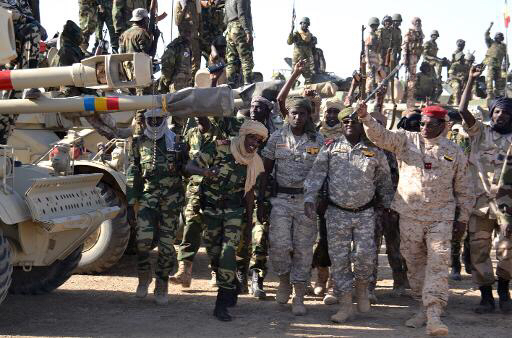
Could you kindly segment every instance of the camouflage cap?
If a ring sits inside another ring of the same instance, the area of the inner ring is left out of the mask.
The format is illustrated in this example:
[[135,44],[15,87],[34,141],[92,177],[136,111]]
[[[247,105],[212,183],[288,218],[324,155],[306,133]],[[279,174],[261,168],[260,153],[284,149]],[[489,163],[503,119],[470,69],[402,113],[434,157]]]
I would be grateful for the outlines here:
[[402,19],[401,14],[395,13],[397,14],[393,14],[392,16],[392,20],[395,21],[400,21],[401,23]]
[[143,8],[135,8],[132,13],[132,18],[129,20],[132,22],[136,22],[149,18],[149,15],[147,10]]
[[310,25],[310,19],[307,17],[303,17],[300,21],[299,23],[305,23],[309,25]]
[[352,114],[354,113],[354,108],[350,107],[347,107],[340,111],[340,113],[338,115],[338,120],[341,122],[344,118],[348,117]]

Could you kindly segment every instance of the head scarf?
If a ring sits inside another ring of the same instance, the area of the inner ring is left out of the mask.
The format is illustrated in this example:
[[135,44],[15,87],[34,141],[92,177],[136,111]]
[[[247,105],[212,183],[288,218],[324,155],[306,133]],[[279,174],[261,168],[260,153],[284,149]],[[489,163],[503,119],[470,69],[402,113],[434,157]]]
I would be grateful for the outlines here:
[[251,190],[255,184],[257,178],[264,170],[263,162],[261,158],[256,152],[252,153],[248,153],[245,148],[245,137],[250,134],[263,136],[262,137],[266,140],[268,136],[268,132],[265,126],[261,122],[250,120],[246,120],[241,127],[238,136],[233,138],[231,142],[230,149],[237,163],[247,166],[247,173],[245,183],[245,193]]
[[512,115],[512,99],[507,97],[499,96],[494,99],[491,103],[489,107],[489,111],[491,116],[492,116],[494,109],[498,107],[500,108],[510,115]]
[[[312,108],[311,101],[309,98],[301,96],[291,96],[286,99],[285,107],[288,112],[294,109],[301,108],[306,110],[311,117],[312,112]],[[304,132],[308,135],[311,140],[316,140],[316,129],[314,124],[311,118],[308,118],[304,127]]]
[[265,126],[266,126],[269,134],[273,133],[276,129],[272,118],[274,114],[278,114],[279,112],[279,108],[276,102],[273,102],[262,96],[257,95],[252,97],[251,104],[256,103],[260,103],[264,105],[269,109],[269,113],[265,122]]
[[[163,112],[161,109],[152,109],[148,110],[144,113],[145,121],[146,119],[144,134],[151,140],[158,140],[165,136],[166,146],[167,150],[171,150],[174,149],[174,146],[176,134],[168,128],[167,121],[168,114]],[[149,122],[152,118],[156,118],[158,117],[163,117],[162,123],[158,126],[151,126]]]
[[326,135],[335,134],[341,132],[341,124],[339,123],[331,127],[326,123],[327,111],[330,109],[336,109],[340,111],[340,113],[343,108],[343,103],[338,98],[334,97],[333,98],[329,98],[323,101],[321,105],[321,123],[319,131],[325,137]]

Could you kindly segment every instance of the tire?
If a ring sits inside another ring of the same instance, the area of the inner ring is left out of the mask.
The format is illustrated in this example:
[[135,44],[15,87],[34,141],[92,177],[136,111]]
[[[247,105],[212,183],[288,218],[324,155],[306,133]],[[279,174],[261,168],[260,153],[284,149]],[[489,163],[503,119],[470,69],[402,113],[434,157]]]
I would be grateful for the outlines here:
[[22,267],[14,267],[12,275],[12,281],[9,292],[13,294],[35,295],[48,293],[58,288],[70,278],[80,259],[82,250],[82,246],[80,246],[67,257],[62,260],[58,260],[49,266],[35,266],[29,271],[24,271]]
[[130,236],[130,226],[127,220],[127,206],[125,200],[120,193],[104,182],[100,182],[98,186],[101,190],[101,194],[105,200],[108,206],[119,206],[121,209],[118,215],[113,219],[104,221],[95,233],[91,234],[84,244],[84,248],[82,252],[82,257],[75,272],[81,274],[94,274],[103,272],[115,265],[124,253],[127,247]]
[[13,270],[10,260],[10,249],[9,244],[7,240],[3,235],[2,231],[0,229],[0,305],[7,294],[11,281],[12,270]]

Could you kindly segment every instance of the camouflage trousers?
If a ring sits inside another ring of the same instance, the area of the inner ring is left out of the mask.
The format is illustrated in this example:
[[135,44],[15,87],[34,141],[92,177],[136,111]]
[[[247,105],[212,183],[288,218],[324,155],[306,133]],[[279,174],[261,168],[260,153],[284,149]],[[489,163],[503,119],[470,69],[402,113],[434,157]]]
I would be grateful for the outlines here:
[[302,53],[296,50],[294,50],[292,61],[292,70],[295,66],[298,61],[302,60],[306,60],[306,63],[302,74],[305,80],[305,84],[310,84],[312,81],[312,77],[314,73],[314,58],[312,52],[313,51],[306,52],[302,52]]
[[180,261],[186,260],[192,262],[200,247],[202,234],[205,229],[202,217],[200,203],[200,197],[199,192],[192,192],[192,188],[190,186],[187,188],[186,203],[184,214],[185,214],[185,222],[182,241],[179,246],[178,259]]
[[39,44],[41,40],[41,35],[40,30],[38,26],[32,23],[19,23],[14,26],[17,47],[18,57],[18,61],[21,66],[21,69],[37,68],[38,66],[40,54],[39,49]]
[[327,231],[326,226],[326,221],[325,216],[320,216],[320,214],[317,218],[318,232],[317,240],[314,246],[312,266],[313,268],[322,267],[327,267],[331,266],[331,261],[329,256],[328,247]]
[[119,38],[116,33],[114,27],[113,23],[112,8],[112,3],[106,2],[109,6],[107,8],[103,7],[103,12],[98,11],[97,16],[97,23],[96,27],[95,32],[97,43],[104,38],[103,34],[103,30],[104,24],[106,24],[108,31],[110,39],[110,43],[112,48],[117,50],[119,47]]
[[310,276],[313,253],[313,247],[317,234],[317,229],[316,222],[308,218],[304,212],[304,199],[303,195],[292,195],[279,193],[276,197],[271,198],[272,209],[270,216],[269,241],[269,260],[275,272],[279,275],[290,273],[290,279],[291,283],[304,283],[309,280]]
[[427,61],[435,72],[437,78],[440,79],[442,76],[442,71],[443,65],[442,61],[434,60],[431,60]]
[[486,216],[477,216],[473,214],[470,218],[469,223],[470,248],[472,268],[472,276],[473,282],[480,286],[492,285],[495,281],[490,253],[492,248],[492,235],[495,230],[498,234],[498,240],[496,252],[496,257],[498,261],[496,275],[506,280],[512,280],[512,239],[503,236],[495,219],[490,219]]
[[141,272],[151,270],[150,253],[152,249],[153,237],[155,233],[155,227],[158,227],[158,255],[157,264],[155,270],[155,275],[162,280],[167,280],[175,265],[176,261],[176,253],[174,247],[174,242],[178,226],[178,222],[179,212],[182,206],[183,192],[174,190],[163,189],[159,191],[153,191],[151,194],[147,193],[139,200],[140,206],[137,217],[136,235],[136,239],[138,259],[138,271]]
[[452,90],[452,93],[450,97],[450,102],[455,105],[459,105],[461,99],[462,93],[464,87],[462,81],[459,79],[454,79],[450,80],[449,84]]
[[89,44],[90,37],[96,30],[98,26],[98,6],[96,0],[79,0],[79,22],[83,39],[82,44],[86,50]]
[[245,213],[245,208],[215,209],[208,207],[203,210],[203,220],[207,227],[204,239],[207,252],[211,260],[212,269],[216,271],[217,284],[219,288],[234,289],[237,265],[236,258],[236,250],[241,239],[243,218]]
[[492,99],[498,96],[503,96],[506,84],[506,79],[502,75],[501,67],[488,66],[486,76],[486,82],[488,97],[488,99]]
[[414,55],[410,55],[409,58],[406,70],[408,74],[408,77],[402,102],[406,103],[408,108],[414,107],[416,101],[415,98],[415,87],[417,79],[417,64],[419,60],[419,57]]
[[227,42],[226,57],[227,65],[226,69],[228,81],[232,82],[236,82],[235,78],[237,77],[236,70],[237,72],[237,64],[240,64],[244,83],[248,84],[253,82],[253,78],[252,71],[254,66],[253,55],[253,45],[248,43],[246,38],[246,34],[241,25],[237,20],[236,20],[229,23],[227,27],[227,34],[226,38]]
[[17,114],[8,115],[4,114],[0,114],[0,145],[6,145],[10,136],[11,136],[15,126],[16,121],[19,115]]
[[449,294],[448,278],[451,254],[451,242],[453,225],[453,221],[427,222],[413,219],[400,214],[400,234],[401,242],[400,244],[401,252],[407,263],[409,281],[414,298],[418,300],[422,300],[424,306],[427,307],[432,304],[438,304],[444,307],[447,303]]
[[329,249],[329,254],[332,263],[330,272],[334,283],[334,291],[336,295],[341,295],[352,290],[354,280],[368,281],[373,271],[374,267],[375,241],[374,243],[375,221],[375,214],[372,208],[356,213],[344,211],[330,205],[326,212],[326,224]]
[[375,225],[375,239],[376,249],[374,258],[375,266],[370,280],[369,289],[374,291],[376,286],[378,277],[378,257],[379,255],[383,237],[385,238],[386,248],[386,252],[389,264],[392,271],[393,285],[394,287],[403,286],[408,283],[407,276],[407,266],[405,260],[400,253],[400,241],[399,218],[399,214],[393,211],[387,219],[382,208],[378,208],[374,210],[376,214]]

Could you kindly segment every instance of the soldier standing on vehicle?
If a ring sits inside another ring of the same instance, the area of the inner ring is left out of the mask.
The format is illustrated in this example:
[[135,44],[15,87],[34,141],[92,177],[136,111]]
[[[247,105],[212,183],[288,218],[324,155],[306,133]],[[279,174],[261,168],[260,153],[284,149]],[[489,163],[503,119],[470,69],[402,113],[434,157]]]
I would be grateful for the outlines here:
[[86,53],[89,45],[90,36],[97,30],[98,22],[98,9],[99,5],[97,0],[79,0],[79,20],[83,38],[81,47],[85,54]]
[[300,27],[298,31],[295,31],[293,26],[287,41],[287,45],[294,45],[292,61],[292,70],[298,62],[302,60],[306,60],[303,75],[305,79],[305,83],[307,84],[311,83],[312,77],[314,73],[314,65],[313,49],[316,43],[316,37],[309,31],[310,21],[309,17],[303,17],[300,22]]
[[187,156],[176,145],[176,135],[167,127],[167,120],[168,114],[159,109],[153,109],[145,112],[146,127],[142,136],[134,139],[131,150],[132,160],[127,176],[127,186],[128,216],[131,221],[135,220],[134,205],[138,202],[139,208],[136,218],[137,269],[139,281],[136,292],[136,298],[144,298],[148,293],[148,289],[152,279],[150,256],[155,233],[158,233],[158,257],[155,269],[156,276],[154,293],[156,303],[165,306],[168,302],[168,279],[176,261],[174,243],[179,222],[179,214],[184,202],[183,180],[181,174]]
[[181,35],[184,28],[190,31],[190,38],[191,62],[191,76],[193,80],[198,69],[199,70],[201,62],[200,41],[201,19],[201,0],[180,0],[176,2],[175,9],[175,23]]
[[112,12],[114,29],[117,36],[121,36],[122,33],[130,27],[129,23],[132,13],[135,9],[140,8],[146,9],[146,11],[149,11],[151,0],[113,0]]
[[444,65],[448,65],[448,60],[445,58],[440,58],[437,56],[439,48],[436,41],[439,37],[439,33],[436,29],[431,32],[431,39],[424,44],[423,49],[423,56],[424,60],[430,64],[435,71],[436,76],[440,83],[442,78],[442,68]]
[[452,57],[451,61],[452,63],[455,62],[455,59],[458,54],[464,54],[465,42],[466,44],[465,40],[462,39],[458,39],[456,42],[456,46],[457,46],[456,50],[452,53]]
[[[393,22],[391,16],[385,15],[382,21],[382,27],[378,29],[378,34],[380,50],[380,69],[385,71],[386,75],[390,71],[394,64],[388,64],[386,70],[386,59],[390,53],[390,61],[395,62],[393,51]],[[380,77],[378,81],[382,80]]]
[[431,65],[427,61],[423,61],[420,67],[420,72],[416,74],[416,78],[414,88],[414,99],[425,102],[430,101],[438,102],[438,99],[442,92],[442,87],[438,80],[434,70]]
[[375,17],[369,19],[368,25],[369,25],[371,29],[367,36],[365,40],[365,52],[367,71],[367,75],[366,88],[367,92],[372,91],[377,85],[377,80],[378,74],[381,69],[381,60],[380,58],[381,46],[377,30],[380,24],[379,19]]
[[[450,242],[453,234],[454,238],[462,238],[474,203],[472,184],[467,167],[467,159],[460,147],[443,137],[446,125],[446,110],[438,106],[429,106],[423,109],[420,132],[389,131],[366,113],[366,105],[361,104],[358,114],[359,118],[363,122],[368,139],[381,148],[395,153],[398,161],[400,178],[397,191],[391,207],[400,214],[400,249],[407,263],[409,281],[415,298],[421,300],[419,312],[406,322],[406,326],[417,328],[427,324],[427,335],[448,335],[448,329],[441,321],[442,310],[447,304],[449,294],[448,277],[450,261]],[[457,206],[458,214],[454,213]]]
[[500,32],[496,33],[493,40],[490,36],[490,31],[493,25],[492,21],[485,33],[485,41],[488,48],[484,61],[484,63],[487,67],[486,79],[488,99],[492,99],[498,96],[504,95],[506,80],[502,75],[502,67],[507,72],[509,64],[506,45],[503,43],[504,39],[504,35]]
[[208,0],[203,6],[201,14],[202,23],[201,28],[202,28],[200,36],[201,42],[201,49],[202,55],[207,61],[211,51],[211,47],[215,39],[223,35],[223,33],[226,29],[226,25],[224,22],[224,3],[219,0]]
[[103,27],[106,23],[110,39],[111,49],[112,47],[112,53],[118,53],[119,45],[119,38],[115,31],[113,23],[112,6],[113,8],[113,0],[98,0],[97,15],[97,22],[95,34],[96,38],[96,48],[100,40],[104,39],[103,32]]
[[449,83],[452,90],[452,94],[451,99],[453,100],[453,104],[458,106],[462,95],[463,88],[464,88],[469,75],[470,65],[474,60],[474,56],[469,53],[467,61],[463,53],[455,54],[454,62],[452,62],[449,72]]
[[399,63],[401,59],[402,43],[402,33],[400,27],[402,22],[402,18],[400,14],[393,14],[392,18],[393,22],[392,38],[393,58],[394,62],[395,60],[395,65]]
[[402,56],[403,58],[401,62],[406,66],[406,70],[408,74],[408,78],[404,95],[402,100],[407,103],[407,107],[410,109],[414,108],[415,102],[415,89],[417,77],[417,64],[423,52],[423,43],[424,35],[422,31],[422,23],[420,18],[414,17],[411,22],[412,26],[407,32],[404,37],[402,45]]

